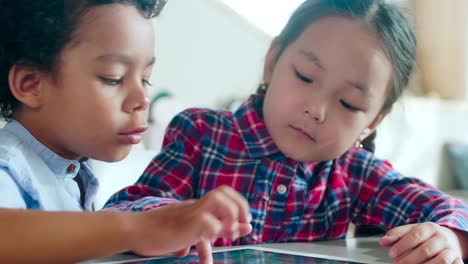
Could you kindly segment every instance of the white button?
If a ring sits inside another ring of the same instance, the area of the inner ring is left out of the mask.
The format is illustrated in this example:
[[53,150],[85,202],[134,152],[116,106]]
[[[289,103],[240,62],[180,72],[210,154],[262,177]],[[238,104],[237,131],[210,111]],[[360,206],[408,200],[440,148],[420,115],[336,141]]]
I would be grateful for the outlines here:
[[285,185],[281,184],[279,186],[278,184],[277,190],[279,194],[283,194],[287,192],[287,187]]
[[268,201],[271,199],[267,196],[263,196],[262,198],[264,201]]

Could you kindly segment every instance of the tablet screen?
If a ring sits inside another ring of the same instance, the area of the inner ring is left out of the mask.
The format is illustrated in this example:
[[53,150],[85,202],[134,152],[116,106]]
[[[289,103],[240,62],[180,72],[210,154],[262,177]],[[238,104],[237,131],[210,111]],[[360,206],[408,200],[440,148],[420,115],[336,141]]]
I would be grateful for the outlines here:
[[[307,256],[301,256],[282,253],[271,252],[254,249],[240,249],[228,251],[213,253],[214,264],[256,264],[292,264],[296,263],[305,264],[357,264],[357,262],[350,262],[326,259]],[[153,264],[166,264],[199,263],[197,255],[190,255],[183,258],[170,257],[172,258],[145,260],[139,260],[124,263]]]

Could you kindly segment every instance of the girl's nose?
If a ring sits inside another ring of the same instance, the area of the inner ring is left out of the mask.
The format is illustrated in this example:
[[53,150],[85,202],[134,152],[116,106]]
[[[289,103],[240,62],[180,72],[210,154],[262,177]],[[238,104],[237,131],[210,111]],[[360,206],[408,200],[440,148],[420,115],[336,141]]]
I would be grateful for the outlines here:
[[321,100],[314,100],[309,106],[304,109],[304,113],[311,119],[318,123],[323,123],[326,119],[326,105],[325,103],[320,101]]

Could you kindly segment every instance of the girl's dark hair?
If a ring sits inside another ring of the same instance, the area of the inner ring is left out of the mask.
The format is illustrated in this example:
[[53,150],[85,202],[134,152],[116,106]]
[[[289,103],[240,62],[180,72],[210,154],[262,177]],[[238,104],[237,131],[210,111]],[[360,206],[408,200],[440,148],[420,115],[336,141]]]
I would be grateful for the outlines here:
[[63,49],[74,37],[81,17],[88,11],[97,6],[116,3],[131,5],[139,9],[145,17],[150,18],[158,16],[167,0],[0,0],[0,114],[0,118],[7,120],[11,119],[13,113],[19,105],[19,101],[11,94],[8,82],[9,71],[14,64],[31,66],[48,73],[57,73],[60,55]]
[[[414,32],[410,22],[403,13],[400,7],[386,3],[382,0],[307,0],[296,9],[292,15],[284,28],[274,41],[278,44],[280,49],[278,57],[282,54],[284,50],[300,36],[311,23],[325,17],[338,16],[355,20],[360,22],[377,35],[384,46],[383,48],[390,60],[392,65],[392,81],[389,86],[387,92],[386,100],[381,111],[390,111],[393,105],[398,99],[406,88],[415,65],[416,49],[416,40]],[[364,148],[372,152],[376,149],[373,142],[376,135],[376,131],[362,142]],[[259,88],[256,92],[261,92]]]

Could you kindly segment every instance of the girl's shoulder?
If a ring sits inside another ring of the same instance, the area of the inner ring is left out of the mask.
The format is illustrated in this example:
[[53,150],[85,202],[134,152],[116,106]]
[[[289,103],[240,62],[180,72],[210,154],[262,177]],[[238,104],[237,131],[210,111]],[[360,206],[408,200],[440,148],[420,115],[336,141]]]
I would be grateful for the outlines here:
[[229,111],[225,110],[217,110],[206,108],[189,108],[177,114],[171,122],[170,126],[179,126],[183,124],[187,127],[191,127],[194,126],[200,128],[219,128],[223,127],[228,128],[233,128],[233,113]]
[[357,147],[353,147],[335,160],[335,165],[340,167],[341,170],[349,173],[350,174],[358,174],[367,175],[372,171],[376,172],[381,170],[386,171],[394,170],[392,164],[388,161],[380,158],[374,155],[374,153],[368,151],[362,148]]

